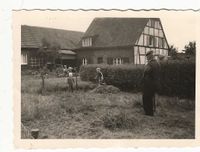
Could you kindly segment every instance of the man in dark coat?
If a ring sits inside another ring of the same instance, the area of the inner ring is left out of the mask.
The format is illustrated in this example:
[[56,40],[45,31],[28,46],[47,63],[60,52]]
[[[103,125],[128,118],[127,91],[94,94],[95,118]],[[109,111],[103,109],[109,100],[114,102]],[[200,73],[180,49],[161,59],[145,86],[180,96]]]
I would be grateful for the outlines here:
[[147,59],[147,63],[144,70],[142,82],[143,82],[143,106],[145,113],[145,115],[153,116],[154,115],[155,105],[155,95],[159,82],[159,70],[160,68],[158,63],[154,58],[153,51],[148,51],[146,54]]

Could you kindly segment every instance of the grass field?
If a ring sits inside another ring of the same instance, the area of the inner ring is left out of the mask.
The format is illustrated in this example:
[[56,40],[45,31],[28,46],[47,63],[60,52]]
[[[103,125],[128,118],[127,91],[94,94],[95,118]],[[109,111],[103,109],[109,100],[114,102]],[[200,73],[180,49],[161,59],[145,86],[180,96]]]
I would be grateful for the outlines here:
[[[102,139],[188,139],[195,138],[195,118],[194,101],[186,99],[180,99],[173,97],[156,96],[157,106],[155,117],[145,116],[142,107],[142,97],[140,93],[134,93],[121,92],[116,94],[106,93],[96,93],[89,91],[97,85],[85,82],[78,81],[79,89],[73,93],[69,93],[66,89],[66,80],[63,78],[50,78],[45,80],[46,91],[41,95],[41,80],[32,76],[22,76],[21,97],[21,120],[23,124],[28,130],[33,129],[40,129],[39,138],[62,139],[97,139],[95,138]],[[22,128],[22,138],[26,138],[23,131]]]

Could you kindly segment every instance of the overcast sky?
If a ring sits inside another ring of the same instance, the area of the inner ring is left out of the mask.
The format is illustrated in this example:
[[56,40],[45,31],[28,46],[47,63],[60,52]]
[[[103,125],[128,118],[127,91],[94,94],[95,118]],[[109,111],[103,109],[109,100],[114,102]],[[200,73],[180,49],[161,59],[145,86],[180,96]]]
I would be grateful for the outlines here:
[[47,27],[62,29],[70,30],[79,31],[85,32],[92,21],[96,17],[156,17],[160,18],[169,44],[172,44],[180,50],[184,49],[184,46],[190,41],[196,41],[197,31],[197,12],[189,11],[151,11],[127,11],[123,12],[117,11],[19,11],[14,13],[14,17],[17,17],[18,21],[18,24],[27,25]]

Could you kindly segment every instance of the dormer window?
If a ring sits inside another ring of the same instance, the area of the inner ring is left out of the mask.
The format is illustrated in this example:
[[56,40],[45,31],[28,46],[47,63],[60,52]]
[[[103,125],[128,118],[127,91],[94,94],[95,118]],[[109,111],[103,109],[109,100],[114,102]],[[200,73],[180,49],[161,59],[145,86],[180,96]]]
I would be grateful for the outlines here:
[[92,38],[90,37],[86,37],[88,38],[83,38],[82,41],[82,46],[85,47],[92,46]]

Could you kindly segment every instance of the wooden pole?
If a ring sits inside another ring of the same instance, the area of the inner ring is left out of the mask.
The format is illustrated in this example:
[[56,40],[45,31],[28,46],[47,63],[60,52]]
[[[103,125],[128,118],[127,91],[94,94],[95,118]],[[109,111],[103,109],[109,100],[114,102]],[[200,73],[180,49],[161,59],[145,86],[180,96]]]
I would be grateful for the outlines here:
[[77,69],[75,67],[75,72],[76,76],[75,74],[76,78],[76,91],[78,89],[77,78]]

